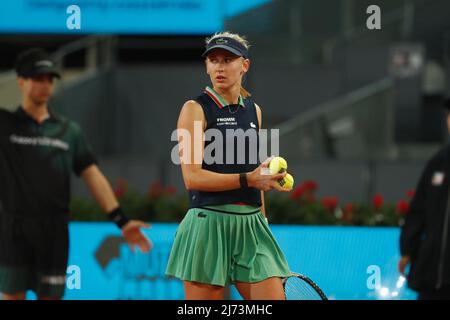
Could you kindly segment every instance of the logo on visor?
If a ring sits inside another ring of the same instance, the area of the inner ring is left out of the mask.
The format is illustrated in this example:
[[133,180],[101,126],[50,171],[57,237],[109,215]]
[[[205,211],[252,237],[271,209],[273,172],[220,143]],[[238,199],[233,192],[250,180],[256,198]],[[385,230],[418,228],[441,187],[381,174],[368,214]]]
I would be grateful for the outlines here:
[[220,38],[216,40],[216,44],[227,44],[228,42],[228,40],[223,38]]

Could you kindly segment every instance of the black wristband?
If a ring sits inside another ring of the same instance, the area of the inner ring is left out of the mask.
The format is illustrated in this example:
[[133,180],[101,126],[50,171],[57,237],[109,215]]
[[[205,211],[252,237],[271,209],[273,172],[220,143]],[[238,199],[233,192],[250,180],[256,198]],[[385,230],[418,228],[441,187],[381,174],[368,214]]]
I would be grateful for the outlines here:
[[121,229],[123,228],[123,226],[129,222],[129,220],[125,215],[123,211],[119,206],[118,208],[107,214],[108,218],[111,220]]
[[240,173],[239,176],[240,184],[241,188],[248,188],[247,173]]

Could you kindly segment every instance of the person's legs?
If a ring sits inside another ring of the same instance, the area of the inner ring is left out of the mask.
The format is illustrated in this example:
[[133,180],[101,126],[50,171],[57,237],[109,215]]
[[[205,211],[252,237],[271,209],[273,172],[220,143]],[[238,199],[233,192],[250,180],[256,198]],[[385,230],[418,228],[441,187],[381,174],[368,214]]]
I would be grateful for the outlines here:
[[224,300],[224,287],[199,283],[198,282],[184,281],[185,299],[188,300]]
[[27,224],[25,227],[29,241],[33,243],[33,251],[35,255],[34,263],[35,267],[35,275],[34,282],[35,290],[39,300],[58,300],[62,298],[64,294],[66,283],[66,275],[68,259],[68,249],[69,245],[68,224],[67,217],[63,216],[61,217],[51,217],[42,219],[39,224],[32,226]]
[[236,288],[242,297],[246,300],[285,300],[285,296],[281,278],[277,277],[272,277],[262,281],[254,283],[249,283],[237,281],[235,283]]
[[25,300],[25,292],[30,289],[33,289],[33,285],[32,281],[33,277],[33,271],[28,268],[13,266],[8,266],[0,264],[0,298],[7,300]]
[[25,293],[28,289],[33,289],[33,285],[34,271],[32,261],[33,254],[32,249],[27,240],[23,230],[22,220],[7,216],[0,215],[0,288],[1,298],[5,300],[24,300],[26,296]]

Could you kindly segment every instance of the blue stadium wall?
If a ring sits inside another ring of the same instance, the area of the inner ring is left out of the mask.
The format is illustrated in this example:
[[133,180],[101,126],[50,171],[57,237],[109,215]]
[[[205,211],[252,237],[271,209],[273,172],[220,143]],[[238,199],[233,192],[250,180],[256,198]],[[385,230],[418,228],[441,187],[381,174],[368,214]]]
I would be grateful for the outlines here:
[[[415,299],[417,294],[409,290],[397,271],[399,228],[330,227],[272,225],[271,229],[284,252],[288,260],[291,270],[307,275],[317,283],[331,299],[355,299],[359,300],[388,299]],[[149,254],[132,253],[115,226],[109,223],[70,223],[70,252],[66,293],[64,298],[69,300],[84,299],[170,299],[183,299],[183,284],[178,280],[165,277],[164,272],[177,224],[153,224],[151,229],[145,231],[154,243],[154,247]],[[241,299],[233,287],[230,294],[233,299]]]

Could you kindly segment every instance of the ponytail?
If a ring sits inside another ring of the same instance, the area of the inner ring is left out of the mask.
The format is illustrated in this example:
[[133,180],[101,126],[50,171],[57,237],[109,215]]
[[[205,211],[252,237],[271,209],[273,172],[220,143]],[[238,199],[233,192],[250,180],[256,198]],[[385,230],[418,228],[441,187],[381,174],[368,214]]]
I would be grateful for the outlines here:
[[240,91],[241,96],[244,96],[242,97],[247,98],[251,96],[251,94],[245,89],[241,86]]

